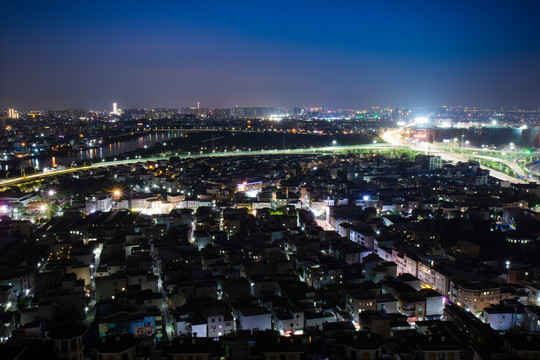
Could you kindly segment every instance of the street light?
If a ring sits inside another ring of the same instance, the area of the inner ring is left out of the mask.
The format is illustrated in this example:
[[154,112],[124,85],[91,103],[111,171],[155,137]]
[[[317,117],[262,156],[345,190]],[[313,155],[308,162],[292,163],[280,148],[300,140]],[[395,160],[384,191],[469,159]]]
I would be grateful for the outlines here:
[[47,193],[49,197],[51,197],[55,196],[56,193],[54,189],[49,189]]
[[116,200],[120,198],[122,195],[122,189],[119,187],[113,187],[112,191],[111,191],[113,196]]

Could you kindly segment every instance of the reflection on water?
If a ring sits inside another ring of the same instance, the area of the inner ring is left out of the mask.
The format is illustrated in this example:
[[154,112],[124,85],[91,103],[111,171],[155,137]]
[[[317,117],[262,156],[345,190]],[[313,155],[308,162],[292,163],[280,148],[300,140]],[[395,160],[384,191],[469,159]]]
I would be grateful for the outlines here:
[[72,163],[89,160],[90,161],[117,155],[146,147],[150,147],[159,142],[165,142],[173,138],[181,137],[179,132],[158,132],[123,141],[117,141],[101,147],[89,148],[85,150],[77,151],[67,156],[53,156],[49,158],[31,159],[25,161],[20,165],[24,167],[34,167],[40,170],[44,168],[49,168],[61,165],[70,166]]

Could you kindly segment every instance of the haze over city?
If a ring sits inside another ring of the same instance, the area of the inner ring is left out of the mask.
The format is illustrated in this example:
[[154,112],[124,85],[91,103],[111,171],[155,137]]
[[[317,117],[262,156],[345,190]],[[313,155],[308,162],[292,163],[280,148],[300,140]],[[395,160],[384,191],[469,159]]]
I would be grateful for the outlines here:
[[540,107],[540,28],[537,22],[540,5],[538,1],[443,2],[439,1],[348,1],[326,2],[252,1],[162,2],[158,4],[135,2],[14,1],[2,5],[0,49],[0,107],[24,110],[80,108],[103,111],[116,101],[126,107],[170,107],[193,106],[199,101],[208,108],[243,106],[320,106],[350,108],[377,106],[408,107],[452,105],[497,107],[501,106]]

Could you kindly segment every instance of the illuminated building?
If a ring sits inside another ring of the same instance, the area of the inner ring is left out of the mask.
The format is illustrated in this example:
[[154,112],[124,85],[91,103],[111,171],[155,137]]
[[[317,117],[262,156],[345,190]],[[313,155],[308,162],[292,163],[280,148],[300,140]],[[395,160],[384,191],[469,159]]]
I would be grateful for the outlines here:
[[238,184],[237,185],[237,191],[240,192],[245,192],[248,197],[255,197],[262,189],[262,181],[257,181],[255,182],[245,182]]
[[19,117],[19,113],[15,110],[13,108],[9,108],[8,111],[8,118],[14,119],[18,119]]
[[451,301],[464,308],[474,313],[481,313],[487,306],[498,304],[501,299],[501,289],[499,284],[493,281],[476,281],[474,282],[452,283],[451,294]]
[[117,103],[113,103],[113,109],[111,114],[114,115],[121,115],[121,111],[118,107],[118,104]]

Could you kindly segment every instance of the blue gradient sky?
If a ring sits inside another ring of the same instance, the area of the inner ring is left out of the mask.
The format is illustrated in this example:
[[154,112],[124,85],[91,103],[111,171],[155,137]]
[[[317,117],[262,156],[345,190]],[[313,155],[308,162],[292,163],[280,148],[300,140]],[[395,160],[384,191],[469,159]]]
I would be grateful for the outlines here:
[[194,105],[198,101],[205,107],[323,105],[332,107],[473,105],[486,106],[540,106],[540,1],[412,1],[210,1],[119,1],[107,2],[68,1],[35,2],[20,0],[2,4],[0,8],[0,107],[26,109],[77,108],[107,109],[114,100],[122,107],[177,107]]

